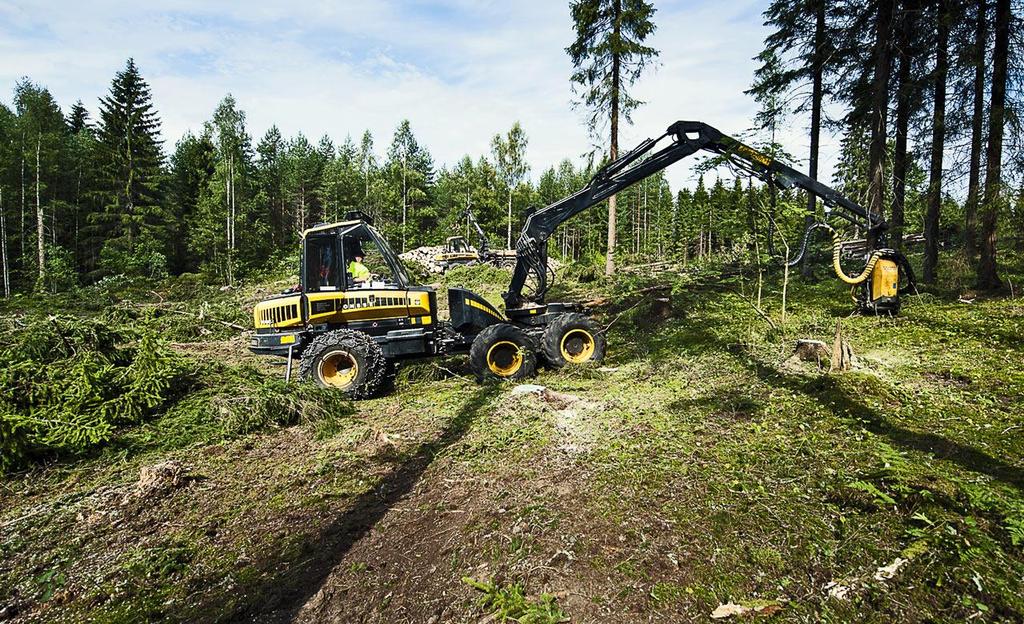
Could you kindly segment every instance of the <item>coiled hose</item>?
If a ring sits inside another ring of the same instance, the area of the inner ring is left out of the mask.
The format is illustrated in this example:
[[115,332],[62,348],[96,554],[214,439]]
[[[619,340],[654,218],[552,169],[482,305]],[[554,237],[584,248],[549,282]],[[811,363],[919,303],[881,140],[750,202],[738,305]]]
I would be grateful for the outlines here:
[[879,250],[874,251],[869,258],[862,272],[858,275],[852,277],[846,274],[841,265],[841,256],[842,242],[839,237],[839,233],[831,226],[823,222],[815,222],[806,229],[799,252],[795,259],[785,264],[790,267],[796,266],[803,258],[806,252],[811,234],[818,228],[826,230],[831,234],[833,242],[833,267],[837,276],[844,282],[851,285],[858,285],[863,283],[871,274],[875,266],[886,252]]

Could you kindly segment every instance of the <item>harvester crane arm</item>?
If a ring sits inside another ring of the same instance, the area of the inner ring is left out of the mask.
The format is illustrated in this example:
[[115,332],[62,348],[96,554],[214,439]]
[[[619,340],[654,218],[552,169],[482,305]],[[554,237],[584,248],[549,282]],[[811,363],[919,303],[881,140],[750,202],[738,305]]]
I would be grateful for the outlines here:
[[[786,165],[699,121],[676,121],[660,137],[646,140],[596,173],[584,188],[571,195],[529,214],[516,244],[517,261],[508,290],[502,295],[507,309],[519,308],[529,303],[543,303],[548,287],[547,258],[547,240],[560,225],[572,217],[684,158],[702,150],[720,154],[740,169],[767,183],[771,183],[782,189],[800,188],[821,198],[827,210],[853,224],[865,226],[870,236],[877,236],[887,228],[886,222],[835,190]],[[530,295],[524,295],[523,290],[531,273],[536,283]],[[659,148],[658,144],[667,138],[672,142]]]
[[470,207],[466,208],[465,215],[469,223],[475,231],[478,240],[477,245],[478,253],[482,256],[486,256],[489,251],[489,243],[488,238],[476,219]]

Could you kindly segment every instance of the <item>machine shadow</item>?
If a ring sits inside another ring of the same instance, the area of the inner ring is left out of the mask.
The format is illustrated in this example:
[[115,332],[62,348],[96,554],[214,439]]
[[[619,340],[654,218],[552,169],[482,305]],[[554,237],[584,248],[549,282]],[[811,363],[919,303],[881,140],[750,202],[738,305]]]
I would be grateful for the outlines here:
[[291,561],[278,562],[274,576],[248,592],[248,600],[229,613],[222,621],[233,622],[291,622],[302,607],[320,588],[328,576],[356,543],[370,531],[402,498],[411,492],[440,452],[459,441],[468,431],[483,409],[499,391],[500,386],[488,385],[477,388],[456,410],[455,414],[437,439],[420,445],[414,455],[376,483],[374,487],[358,497],[349,509],[332,521],[316,536],[308,541],[306,551]]
[[1024,492],[1024,470],[1008,462],[994,457],[975,447],[950,440],[937,434],[911,430],[891,422],[849,391],[838,384],[836,378],[829,376],[809,378],[782,372],[755,359],[748,354],[733,353],[736,359],[763,381],[770,384],[779,385],[812,398],[823,410],[857,419],[865,429],[875,434],[884,436],[900,447],[933,455],[938,459],[954,463],[969,471],[986,475]]
[[[721,338],[695,323],[688,323],[684,321],[673,326],[666,324],[671,331],[654,332],[645,327],[619,333],[635,342],[630,346],[631,356],[646,357],[656,364],[664,364],[681,354],[698,355],[713,352],[726,353],[762,381],[812,398],[824,411],[858,419],[867,430],[886,437],[899,447],[934,455],[937,459],[954,463],[969,471],[986,475],[1024,492],[1024,469],[1004,460],[992,456],[979,448],[954,441],[934,433],[913,430],[894,423],[871,407],[851,389],[843,387],[833,376],[806,377],[782,371],[761,361],[740,344],[723,344]],[[718,408],[735,410],[734,406],[724,405]]]

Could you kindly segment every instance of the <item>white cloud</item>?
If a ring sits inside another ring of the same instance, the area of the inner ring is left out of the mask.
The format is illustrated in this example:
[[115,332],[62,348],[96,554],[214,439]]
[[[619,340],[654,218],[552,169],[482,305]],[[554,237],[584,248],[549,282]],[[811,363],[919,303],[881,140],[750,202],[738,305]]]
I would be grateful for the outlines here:
[[[132,55],[152,86],[169,150],[185,131],[199,129],[225,94],[231,92],[245,111],[255,139],[275,122],[287,136],[301,131],[314,140],[326,132],[339,143],[348,134],[356,138],[368,127],[374,134],[379,152],[385,149],[397,124],[405,117],[439,164],[456,162],[463,154],[487,154],[491,137],[519,119],[530,137],[528,154],[534,175],[564,157],[575,157],[591,149],[582,114],[571,109],[570,62],[564,50],[573,37],[567,2],[526,1],[514,3],[455,0],[430,6],[417,2],[276,2],[257,0],[232,6],[197,0],[158,0],[130,7],[112,0],[92,2],[0,3],[0,82],[10,87],[23,74],[50,88],[64,107],[81,98],[94,113],[113,76]],[[659,133],[679,118],[704,120],[731,134],[747,129],[756,106],[742,91],[748,87],[765,31],[760,16],[764,1],[740,2],[657,2],[657,30],[650,43],[661,51],[660,66],[635,85],[635,96],[648,103],[634,113],[635,125],[623,130],[622,148]],[[807,150],[800,123],[786,135],[793,154],[804,154]],[[691,182],[685,161],[668,173],[674,188]]]

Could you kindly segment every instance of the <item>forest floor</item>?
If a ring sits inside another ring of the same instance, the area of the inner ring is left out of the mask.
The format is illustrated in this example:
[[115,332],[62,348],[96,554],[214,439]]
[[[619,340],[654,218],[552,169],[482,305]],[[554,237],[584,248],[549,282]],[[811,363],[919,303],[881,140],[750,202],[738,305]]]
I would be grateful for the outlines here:
[[[1024,605],[1024,298],[973,298],[956,274],[926,294],[910,297],[896,319],[850,316],[851,302],[836,279],[790,280],[786,319],[782,319],[778,275],[767,279],[762,302],[774,328],[754,310],[751,278],[720,281],[687,275],[563,283],[578,300],[602,298],[596,316],[608,328],[609,355],[602,368],[538,374],[539,390],[473,382],[463,357],[406,366],[392,395],[348,406],[333,416],[221,436],[157,418],[127,429],[100,451],[34,465],[0,479],[0,621],[431,622],[700,622],[730,612],[782,621],[1022,621]],[[248,325],[246,306],[285,282],[221,292],[179,282],[130,304],[186,310],[164,334],[189,361],[216,360],[228,367],[252,366],[242,334],[220,322]],[[799,337],[832,342],[838,318],[858,360],[854,371],[838,373],[789,357]],[[505,278],[497,270],[460,270],[454,278],[494,299]],[[1004,276],[1024,285],[1024,265],[1016,259]],[[668,305],[640,291],[664,283]],[[266,375],[281,376],[281,368],[262,365]]]

